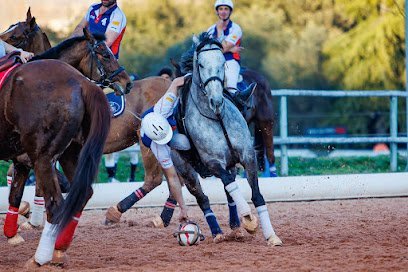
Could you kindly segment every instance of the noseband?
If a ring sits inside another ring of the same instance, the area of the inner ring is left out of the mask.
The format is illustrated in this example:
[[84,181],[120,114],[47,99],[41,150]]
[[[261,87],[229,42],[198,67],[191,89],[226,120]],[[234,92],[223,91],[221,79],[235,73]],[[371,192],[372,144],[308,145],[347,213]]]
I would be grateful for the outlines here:
[[[224,85],[224,80],[217,76],[212,76],[208,78],[203,82],[201,78],[200,71],[200,66],[198,65],[196,65],[198,74],[198,82],[195,83],[199,86],[199,88],[203,93],[203,94],[207,96],[206,86],[212,81],[219,81],[223,87]],[[205,52],[210,51],[214,51],[218,50],[222,52],[220,47],[221,45],[217,43],[212,43],[215,44],[219,47],[215,48],[201,49],[205,44],[204,44],[197,46],[197,50],[196,51],[197,53],[196,62],[198,62],[198,58],[199,54]]]
[[97,54],[101,55],[95,50],[105,41],[99,41],[93,44],[89,43],[88,42],[88,46],[90,50],[91,54],[91,74],[93,70],[94,59],[96,62],[97,68],[101,77],[100,78],[96,83],[106,87],[112,84],[112,82],[113,78],[117,76],[120,73],[125,70],[123,66],[121,66],[110,74],[106,73],[104,67],[97,56]]
[[[30,39],[35,35],[37,31],[41,31],[38,25],[36,24],[32,31],[23,31],[24,38],[22,41],[15,45],[14,46],[18,48],[26,48],[28,43],[29,43]],[[9,29],[13,27],[14,26],[20,26],[21,22],[16,24],[15,24],[9,27]]]

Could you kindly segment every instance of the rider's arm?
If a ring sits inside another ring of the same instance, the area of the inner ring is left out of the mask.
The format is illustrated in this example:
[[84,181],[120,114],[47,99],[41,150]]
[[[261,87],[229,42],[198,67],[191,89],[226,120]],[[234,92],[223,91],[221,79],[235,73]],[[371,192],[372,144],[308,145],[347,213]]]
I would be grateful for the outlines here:
[[84,34],[83,29],[87,27],[88,27],[88,20],[84,17],[81,21],[76,27],[72,34],[71,34],[70,38],[79,36],[83,36]]
[[188,219],[187,210],[186,205],[185,205],[182,193],[182,187],[176,171],[174,166],[171,167],[166,169],[163,168],[163,171],[167,179],[170,191],[176,201],[177,201],[180,208],[180,214],[179,219],[180,221]]
[[178,96],[177,89],[184,84],[184,76],[180,76],[182,77],[175,78],[172,82],[167,91],[159,101],[155,104],[154,108],[154,112],[160,113],[163,117],[167,118],[173,114],[174,107],[176,104]]
[[232,28],[231,26],[230,32],[228,35],[223,38],[222,43],[223,47],[223,51],[224,53],[229,52],[236,52],[237,49],[238,51],[240,47],[241,46],[237,45],[239,41],[242,37],[242,31],[240,27],[238,25],[234,24]]
[[106,29],[105,35],[107,37],[105,42],[109,48],[110,48],[115,41],[125,29],[127,24],[126,17],[123,13],[117,9],[118,10],[115,10]]
[[21,53],[20,55],[23,62],[25,63],[33,57],[34,55],[33,53],[25,51],[19,48],[17,48],[1,40],[0,40],[3,44],[5,49],[5,52],[8,53],[15,51],[20,51]]

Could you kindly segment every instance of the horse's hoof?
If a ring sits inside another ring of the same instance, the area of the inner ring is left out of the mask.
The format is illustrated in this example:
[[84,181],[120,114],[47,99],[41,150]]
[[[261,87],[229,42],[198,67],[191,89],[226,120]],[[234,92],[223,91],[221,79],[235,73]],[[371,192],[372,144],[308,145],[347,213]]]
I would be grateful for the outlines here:
[[17,245],[22,243],[25,242],[25,241],[22,236],[21,236],[18,234],[17,234],[13,237],[7,239],[9,240],[7,240],[10,245]]
[[156,216],[153,220],[152,218],[152,222],[151,220],[153,226],[156,228],[162,228],[166,227],[164,225],[164,223],[161,217],[160,216]]
[[54,250],[53,257],[51,263],[51,265],[55,266],[59,266],[62,267],[68,262],[68,258],[66,252],[62,250]]
[[256,233],[256,232],[258,228],[258,221],[257,217],[251,214],[242,217],[242,225],[245,230],[249,233],[252,234]]
[[30,205],[29,203],[25,201],[21,201],[18,212],[19,214],[26,217],[27,218],[29,218],[30,209]]
[[107,210],[106,215],[105,225],[108,225],[114,223],[119,223],[122,213],[118,210],[117,206],[112,206]]
[[232,240],[236,240],[239,241],[244,239],[245,238],[245,234],[243,229],[239,227],[234,229],[228,234],[228,238]]
[[221,233],[219,234],[218,234],[213,238],[213,242],[217,244],[222,242],[225,241],[225,236]]
[[273,246],[282,246],[283,243],[282,242],[278,236],[277,235],[274,235],[270,236],[267,240],[267,244]]
[[33,271],[41,266],[41,265],[36,262],[33,256],[32,258],[31,258],[25,263],[24,268],[27,271]]
[[42,226],[35,226],[33,225],[29,222],[25,222],[23,223],[19,226],[19,230],[38,230],[42,229]]

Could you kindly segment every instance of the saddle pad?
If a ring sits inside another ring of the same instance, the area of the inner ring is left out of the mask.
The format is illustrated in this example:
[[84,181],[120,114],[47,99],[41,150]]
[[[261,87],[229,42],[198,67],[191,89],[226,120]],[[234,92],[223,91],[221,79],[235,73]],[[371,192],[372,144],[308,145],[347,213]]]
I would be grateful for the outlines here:
[[118,96],[113,92],[112,93],[108,93],[106,96],[108,100],[111,109],[112,115],[113,117],[117,117],[121,115],[124,111],[125,107],[125,99],[124,95]]
[[12,71],[13,70],[22,64],[18,63],[14,65],[8,69],[5,70],[0,72],[0,90],[2,87],[4,82],[8,76]]

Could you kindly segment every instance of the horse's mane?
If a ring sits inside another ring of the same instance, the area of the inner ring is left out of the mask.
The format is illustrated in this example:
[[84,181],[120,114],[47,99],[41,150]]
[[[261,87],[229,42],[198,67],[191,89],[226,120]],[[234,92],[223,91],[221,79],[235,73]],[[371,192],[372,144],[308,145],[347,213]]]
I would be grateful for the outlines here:
[[[51,48],[43,53],[33,57],[30,61],[38,60],[43,59],[58,59],[60,55],[61,52],[66,49],[71,47],[75,43],[83,41],[87,39],[85,36],[78,36],[80,37],[75,37],[65,40],[54,47]],[[104,41],[106,38],[104,34],[100,34],[96,33],[91,35],[99,42],[100,41]]]
[[203,32],[199,35],[198,39],[199,41],[198,45],[193,42],[192,47],[182,55],[180,62],[180,67],[183,74],[191,73],[193,70],[193,62],[194,52],[199,50],[203,47],[208,44],[214,44],[222,48],[222,46],[220,42],[216,39],[212,38],[207,32]]

